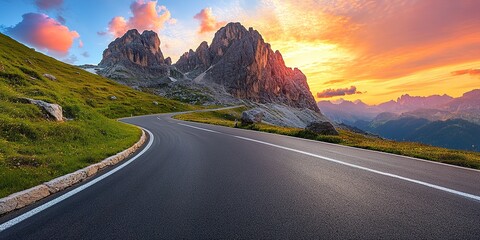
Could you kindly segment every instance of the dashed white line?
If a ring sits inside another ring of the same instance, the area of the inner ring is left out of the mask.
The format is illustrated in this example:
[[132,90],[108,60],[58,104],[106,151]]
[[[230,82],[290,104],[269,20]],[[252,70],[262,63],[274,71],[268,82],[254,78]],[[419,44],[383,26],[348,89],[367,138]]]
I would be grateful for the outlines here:
[[452,189],[429,183],[418,180],[413,179],[390,173],[377,170],[345,162],[331,158],[299,150],[266,142],[258,140],[245,137],[227,134],[212,130],[194,126],[186,124],[178,123],[180,125],[201,130],[211,132],[223,134],[231,136],[240,139],[244,140],[258,143],[298,153],[313,157],[343,165],[377,174],[406,181],[424,186],[446,192],[467,198],[478,201],[480,202],[480,196],[475,195],[459,191]]
[[56,198],[25,213],[4,223],[0,225],[0,232],[1,232],[39,213],[63,201],[87,188],[104,179],[125,167],[145,153],[152,145],[154,140],[154,136],[148,129],[143,129],[150,135],[150,139],[146,147],[139,153],[126,162],[106,173],[83,185],[70,191],[63,195]]

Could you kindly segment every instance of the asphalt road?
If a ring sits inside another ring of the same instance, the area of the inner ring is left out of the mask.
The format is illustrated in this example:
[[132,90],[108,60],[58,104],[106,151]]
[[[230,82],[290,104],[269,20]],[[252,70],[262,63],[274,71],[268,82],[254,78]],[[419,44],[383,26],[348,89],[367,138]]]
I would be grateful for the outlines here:
[[[264,133],[174,120],[167,114],[132,118],[123,121],[143,127],[153,133],[152,144],[143,154],[118,171],[64,200],[0,232],[0,239],[175,239],[182,238],[209,239],[213,238],[272,239],[326,238],[351,239],[480,239],[480,172],[472,170],[376,152]],[[0,218],[0,225],[60,197],[63,193],[48,198],[35,205]]]

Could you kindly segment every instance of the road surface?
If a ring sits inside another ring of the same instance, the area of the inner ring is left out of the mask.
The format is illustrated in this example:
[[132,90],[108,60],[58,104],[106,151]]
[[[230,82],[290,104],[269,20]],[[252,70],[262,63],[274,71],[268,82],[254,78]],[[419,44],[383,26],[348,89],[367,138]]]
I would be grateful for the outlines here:
[[140,126],[150,131],[153,136],[149,138],[150,147],[126,163],[63,193],[52,196],[34,205],[0,218],[1,239],[162,239],[183,238],[209,239],[213,238],[272,239],[327,238],[354,239],[480,239],[480,171],[472,170],[388,154],[271,134],[174,120],[169,114],[129,118],[122,121]]

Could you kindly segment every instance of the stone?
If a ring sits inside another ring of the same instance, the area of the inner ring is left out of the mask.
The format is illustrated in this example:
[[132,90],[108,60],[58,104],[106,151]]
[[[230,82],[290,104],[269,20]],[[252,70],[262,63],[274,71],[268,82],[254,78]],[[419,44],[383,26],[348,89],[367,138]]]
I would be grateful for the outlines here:
[[101,168],[101,165],[99,164],[94,164],[92,165],[91,165],[85,168],[84,169],[86,173],[87,177],[89,177],[96,174]]
[[249,110],[242,112],[241,120],[242,124],[248,124],[261,123],[264,116],[264,113],[260,110],[256,109],[252,109],[250,110]]
[[313,122],[307,125],[305,129],[312,132],[323,135],[339,135],[339,133],[338,132],[330,122],[324,121],[326,122]]
[[152,105],[158,105],[160,104],[156,101],[151,102],[154,104]]
[[31,204],[50,195],[48,187],[44,185],[39,185],[34,187],[8,196],[4,198],[0,199],[0,215],[4,214],[13,210],[18,209]]
[[61,106],[57,104],[49,103],[46,102],[41,100],[37,100],[26,98],[25,98],[20,99],[28,102],[28,103],[37,105],[38,106],[43,110],[54,120],[58,122],[60,122],[64,121],[63,114],[63,110]]
[[46,73],[42,75],[48,79],[55,81],[58,79],[54,76],[50,74]]
[[117,100],[117,97],[113,95],[108,98],[111,100]]
[[50,193],[52,194],[65,189],[79,182],[84,180],[87,176],[87,172],[83,169],[77,171],[60,177],[52,180],[48,182],[44,183],[48,188]]

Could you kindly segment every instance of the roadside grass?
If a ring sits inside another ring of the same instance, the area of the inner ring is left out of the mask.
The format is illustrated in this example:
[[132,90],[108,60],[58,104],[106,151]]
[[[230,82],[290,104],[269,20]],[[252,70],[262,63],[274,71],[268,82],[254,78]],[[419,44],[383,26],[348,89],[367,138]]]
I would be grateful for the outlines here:
[[[238,123],[239,128],[247,129],[272,133],[332,143],[359,148],[391,153],[406,156],[439,162],[476,169],[480,169],[480,153],[442,148],[427,145],[419,143],[407,142],[400,142],[378,138],[379,137],[368,136],[344,130],[339,130],[339,136],[321,135],[299,128],[279,127],[261,123],[243,126]],[[174,116],[175,119],[203,123],[219,125],[230,127],[235,127],[235,119],[240,120],[242,112],[246,110],[246,107],[208,112],[202,112],[181,114]]]
[[[131,146],[139,139],[141,132],[138,128],[116,121],[116,118],[147,114],[192,110],[198,108],[193,106],[135,90],[78,68],[61,62],[30,49],[0,33],[0,198],[15,192],[20,191],[100,161]],[[44,112],[35,105],[22,103],[19,99],[26,97],[62,105],[64,116],[70,120],[59,123],[47,119]],[[57,80],[49,79],[43,74],[52,74]]]

